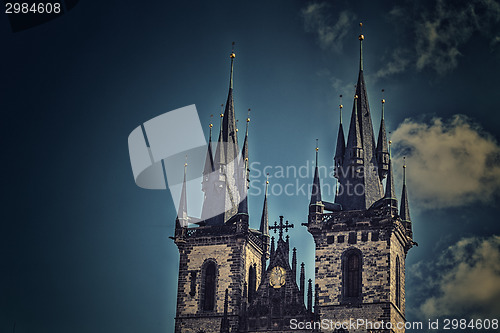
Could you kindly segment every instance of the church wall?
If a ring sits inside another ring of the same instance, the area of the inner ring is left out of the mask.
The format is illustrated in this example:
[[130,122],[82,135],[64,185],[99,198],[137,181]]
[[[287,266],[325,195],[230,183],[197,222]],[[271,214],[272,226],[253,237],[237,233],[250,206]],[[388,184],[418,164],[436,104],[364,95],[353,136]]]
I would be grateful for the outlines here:
[[[356,244],[349,244],[349,236],[350,232],[327,232],[315,237],[316,245],[316,283],[320,287],[319,305],[340,305],[342,302],[342,264],[341,266],[342,254],[347,250],[353,248],[360,250],[363,258],[362,267],[362,287],[363,303],[370,303],[388,301],[389,287],[387,282],[389,281],[389,251],[390,247],[387,241],[380,239],[376,241],[371,241],[374,231],[356,231]],[[339,236],[344,238],[343,242],[339,244]],[[333,238],[333,243],[327,244]],[[363,236],[366,232],[367,236]]]
[[248,287],[249,282],[248,277],[249,279],[249,270],[252,265],[256,264],[256,284],[257,288],[260,285],[262,278],[261,274],[262,270],[262,260],[261,262],[262,255],[262,251],[258,249],[249,242],[245,246],[245,281]]
[[[228,312],[233,323],[237,318],[233,316],[238,314],[237,304],[242,291],[242,277],[241,268],[243,267],[242,240],[230,235],[230,237],[219,237],[188,239],[188,242],[179,247],[180,255],[179,279],[177,303],[176,332],[198,332],[202,329],[206,333],[219,331],[224,308],[225,289],[229,289],[228,301],[229,305]],[[206,312],[201,309],[201,299],[203,284],[203,276],[202,267],[206,260],[213,260],[217,263],[216,280],[216,298],[214,311]],[[196,271],[196,290],[194,296],[190,295],[191,287],[191,275],[192,271]]]

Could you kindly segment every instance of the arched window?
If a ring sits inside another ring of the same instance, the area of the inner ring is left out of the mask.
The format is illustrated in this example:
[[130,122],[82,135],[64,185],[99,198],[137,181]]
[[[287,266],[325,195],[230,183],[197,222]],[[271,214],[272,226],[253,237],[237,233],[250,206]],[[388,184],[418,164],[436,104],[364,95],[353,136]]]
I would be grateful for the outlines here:
[[345,252],[342,259],[343,271],[343,299],[350,302],[355,301],[359,301],[361,297],[362,267],[362,256],[360,251],[356,249],[352,249]]
[[401,308],[401,284],[400,265],[400,261],[399,257],[400,256],[396,257],[395,276],[396,281],[395,285],[396,297],[396,306],[399,308]]
[[203,285],[203,295],[201,304],[204,311],[214,311],[215,307],[216,285],[216,265],[214,261],[210,261],[205,264],[204,270]]
[[256,287],[256,268],[255,264],[253,265],[251,265],[249,269],[248,286],[248,301],[250,304],[253,300],[255,295]]

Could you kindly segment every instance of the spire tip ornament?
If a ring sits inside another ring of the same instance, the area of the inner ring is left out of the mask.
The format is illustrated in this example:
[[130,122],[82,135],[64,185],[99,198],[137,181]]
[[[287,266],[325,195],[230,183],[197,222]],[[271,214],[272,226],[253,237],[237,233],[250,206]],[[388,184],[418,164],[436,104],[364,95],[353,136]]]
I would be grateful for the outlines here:
[[231,59],[234,59],[235,58],[234,47],[235,43],[233,40],[232,45],[232,50],[230,56]]

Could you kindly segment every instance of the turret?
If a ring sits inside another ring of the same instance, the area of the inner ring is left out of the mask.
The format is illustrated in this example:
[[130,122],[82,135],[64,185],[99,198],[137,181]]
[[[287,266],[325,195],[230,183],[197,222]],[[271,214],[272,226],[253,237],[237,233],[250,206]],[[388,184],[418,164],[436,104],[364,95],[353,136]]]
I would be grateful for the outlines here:
[[214,165],[212,149],[212,129],[213,125],[211,122],[209,125],[209,136],[207,152],[204,169],[203,174],[202,189],[205,193],[206,192],[208,191],[208,187],[210,183],[210,179],[209,178],[213,176],[214,169]]
[[309,212],[310,218],[315,218],[313,214],[323,214],[324,206],[322,202],[321,191],[321,185],[319,176],[318,159],[318,140],[316,140],[316,152],[315,169],[312,187],[310,203],[309,208]]
[[[266,178],[265,194],[262,213],[260,226],[259,230],[262,236],[263,250],[261,261],[262,270],[261,274],[264,275],[266,270],[267,262],[268,257],[269,259],[269,230],[268,209],[267,198],[268,186],[269,182]],[[271,251],[274,251],[274,237],[272,246]]]
[[385,194],[384,198],[388,199],[392,199],[396,200],[394,188],[394,181],[392,169],[392,161],[390,151],[390,147],[392,143],[393,142],[389,141],[389,159],[388,172],[388,176],[386,181],[386,185]]
[[313,312],[312,305],[312,281],[310,278],[308,281],[307,302],[307,310],[311,313]]
[[184,174],[183,183],[182,187],[180,200],[178,208],[178,212],[176,220],[175,229],[175,239],[183,238],[185,230],[188,226],[189,220],[187,208],[187,196],[186,181],[187,161],[184,165]]
[[[334,158],[334,165],[335,167],[334,174],[337,179],[341,176],[339,174],[341,171],[345,154],[345,140],[343,127],[342,122],[342,110],[343,106],[341,102],[339,105],[340,115],[339,129],[338,132],[336,150]],[[340,95],[340,100],[342,97],[342,95]]]
[[358,96],[357,93],[354,97],[353,112],[351,116],[351,121],[349,130],[346,150],[347,154],[346,159],[348,161],[348,165],[352,168],[351,172],[360,172],[359,167],[364,164],[364,153],[362,141],[361,136],[361,129],[360,125],[358,121],[359,116],[358,113]]
[[[250,179],[249,178],[249,171],[250,173],[249,164],[248,137],[248,126],[250,121],[250,117],[248,116],[246,122],[246,130],[244,142],[239,163],[239,168],[240,170],[239,175],[240,179],[239,180],[240,202],[238,208],[238,214],[248,214],[248,201],[247,194],[249,186]],[[251,109],[248,109],[248,115],[249,115]]]
[[407,235],[411,238],[413,237],[412,232],[412,222],[411,222],[409,206],[407,190],[406,179],[406,164],[405,159],[404,157],[403,174],[403,183],[401,199],[400,213],[400,217],[407,230]]
[[382,107],[382,113],[380,126],[378,139],[377,144],[377,156],[378,168],[380,180],[384,179],[386,177],[389,167],[389,155],[388,150],[386,129],[385,125],[384,116],[384,111],[385,99],[381,99]]
[[300,278],[299,280],[300,286],[299,288],[300,292],[299,296],[300,298],[300,303],[304,302],[305,288],[305,265],[303,261],[301,264],[300,274]]

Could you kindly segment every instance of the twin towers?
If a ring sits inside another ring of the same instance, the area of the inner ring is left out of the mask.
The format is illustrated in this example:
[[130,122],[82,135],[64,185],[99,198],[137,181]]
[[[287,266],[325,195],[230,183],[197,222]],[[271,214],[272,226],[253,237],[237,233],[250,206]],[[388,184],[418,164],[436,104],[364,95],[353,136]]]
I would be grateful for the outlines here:
[[[202,184],[204,199],[201,219],[191,218],[187,212],[187,198],[185,177],[183,183],[173,239],[180,253],[175,332],[266,332],[291,330],[290,323],[314,323],[326,319],[342,322],[360,318],[373,322],[388,322],[392,325],[377,328],[389,332],[404,332],[405,310],[405,259],[408,251],[415,243],[412,238],[412,223],[410,218],[406,182],[404,178],[400,207],[395,194],[392,165],[383,112],[377,141],[374,134],[363,71],[363,35],[359,35],[360,54],[358,78],[346,141],[342,121],[339,127],[335,154],[333,158],[338,185],[334,202],[326,202],[321,195],[321,182],[316,164],[309,207],[303,209],[308,212],[308,221],[303,223],[315,241],[314,307],[311,286],[307,292],[308,300],[306,307],[302,265],[300,287],[297,281],[296,250],[291,265],[289,258],[289,238],[283,239],[281,231],[277,249],[270,237],[267,204],[267,188],[263,204],[262,213],[254,223],[259,224],[259,229],[251,229],[247,201],[249,178],[248,117],[243,145],[239,150],[233,95],[233,68],[235,53],[230,54],[231,65],[229,89],[215,152],[210,139],[207,149]],[[355,331],[370,331],[371,327],[357,327]],[[312,327],[317,333],[326,328]],[[299,324],[293,331],[301,331]],[[312,331],[303,326],[303,331]]]

